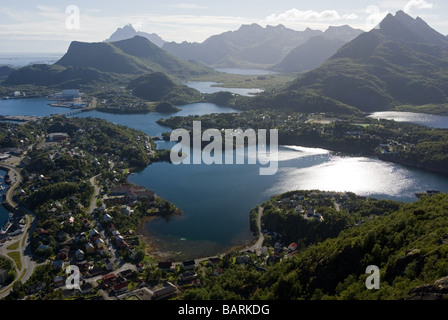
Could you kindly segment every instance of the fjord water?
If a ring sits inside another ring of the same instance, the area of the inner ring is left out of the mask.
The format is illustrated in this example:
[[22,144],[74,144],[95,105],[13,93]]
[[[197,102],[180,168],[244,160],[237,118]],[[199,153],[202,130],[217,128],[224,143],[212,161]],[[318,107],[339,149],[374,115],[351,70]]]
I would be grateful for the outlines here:
[[215,82],[199,82],[193,81],[191,82],[185,82],[184,84],[192,88],[197,90],[202,93],[210,94],[215,93],[222,91],[229,92],[237,94],[244,96],[250,96],[259,93],[263,92],[264,90],[253,88],[233,88],[215,87],[214,85],[219,84]]
[[66,108],[54,107],[49,106],[50,101],[45,98],[32,98],[28,99],[18,99],[0,100],[0,115],[7,116],[15,116],[19,115],[28,116],[35,116],[42,117],[49,116],[53,114],[64,114],[69,112],[70,110]]
[[430,127],[435,128],[444,129],[448,129],[448,116],[440,116],[436,115],[426,114],[407,112],[399,112],[390,111],[386,112],[376,112],[368,116],[375,119],[381,119],[394,120],[398,122],[406,122],[413,123]]
[[275,74],[276,72],[264,69],[238,68],[218,68],[215,70],[221,72],[225,73],[241,75],[264,75]]
[[[160,218],[148,222],[145,227],[147,232],[162,251],[172,251],[177,259],[182,259],[213,255],[224,252],[234,246],[244,245],[252,240],[252,235],[249,229],[249,212],[255,206],[267,200],[273,195],[288,191],[300,189],[317,189],[331,191],[351,191],[360,195],[411,202],[416,200],[414,193],[431,189],[448,192],[448,178],[416,169],[381,161],[375,158],[341,156],[325,150],[288,146],[282,146],[279,151],[279,169],[277,174],[272,176],[259,176],[259,165],[174,165],[166,163],[155,163],[129,177],[130,182],[144,186],[155,191],[158,195],[171,201],[185,212],[181,217],[173,217],[168,220]],[[206,103],[181,106],[182,111],[170,115],[155,113],[149,113],[145,115],[127,115],[103,113],[95,111],[78,114],[77,117],[96,117],[143,131],[151,136],[159,136],[170,129],[156,124],[157,119],[173,116],[199,115],[238,111]],[[43,116],[55,113],[66,113],[67,109],[49,107],[45,99],[0,101],[0,115],[23,114]],[[169,148],[172,144],[161,141],[158,146]]]
[[414,193],[421,190],[436,189],[446,192],[448,188],[448,179],[422,171],[384,162],[374,158],[337,156],[326,150],[305,148],[290,146],[284,146],[279,149],[279,172],[272,176],[259,176],[259,165],[174,165],[166,163],[157,163],[149,166],[143,171],[130,176],[129,181],[155,190],[158,195],[171,201],[185,211],[182,217],[174,217],[167,221],[161,218],[146,224],[146,231],[161,250],[176,253],[178,259],[203,257],[225,252],[233,246],[247,244],[254,238],[249,230],[249,213],[251,209],[265,201],[274,195],[293,190],[308,189],[317,189],[329,191],[351,191],[361,195],[386,199],[392,199],[410,202],[416,200]]

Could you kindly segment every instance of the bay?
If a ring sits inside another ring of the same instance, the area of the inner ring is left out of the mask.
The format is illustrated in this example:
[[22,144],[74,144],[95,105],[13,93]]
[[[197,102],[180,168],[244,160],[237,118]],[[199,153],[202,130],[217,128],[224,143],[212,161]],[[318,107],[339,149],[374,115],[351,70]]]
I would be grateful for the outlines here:
[[197,90],[202,93],[209,94],[216,93],[221,91],[225,92],[229,92],[240,95],[245,96],[252,96],[256,94],[264,92],[265,91],[261,89],[251,88],[233,88],[215,87],[214,85],[219,84],[215,82],[196,82],[192,81],[194,82],[185,82],[184,84],[192,88]]
[[448,129],[448,116],[443,116],[427,114],[407,112],[399,112],[390,111],[386,112],[376,112],[368,116],[375,119],[381,119],[394,120],[398,122],[405,122],[417,124],[434,128],[443,129]]
[[[174,165],[166,163],[155,163],[129,177],[129,181],[147,187],[163,198],[169,200],[185,212],[182,216],[167,219],[159,218],[148,222],[144,227],[161,250],[172,252],[179,260],[214,255],[225,251],[233,247],[246,244],[252,240],[252,235],[249,229],[249,213],[252,208],[276,194],[299,189],[318,189],[326,191],[349,191],[366,196],[411,202],[416,200],[415,192],[430,190],[448,191],[448,178],[420,170],[386,162],[374,158],[342,156],[323,149],[315,149],[296,146],[281,146],[279,154],[279,170],[274,176],[259,176],[259,165]],[[170,130],[157,124],[158,119],[174,116],[203,115],[212,113],[239,112],[236,110],[207,103],[200,103],[182,106],[180,112],[173,114],[152,113],[135,115],[112,114],[95,111],[78,114],[76,117],[95,117],[140,130],[151,136],[158,136]],[[46,99],[26,99],[22,100],[0,100],[0,115],[29,115],[44,116],[56,113],[66,113],[67,109],[49,107]],[[434,116],[433,122],[427,122],[427,126],[438,126],[446,121],[445,117]],[[161,147],[170,148],[174,143],[158,142]],[[413,117],[408,121],[421,121],[420,117]]]
[[155,190],[158,195],[171,201],[184,211],[184,215],[167,220],[160,218],[146,224],[146,231],[162,251],[174,254],[176,260],[203,257],[225,252],[233,247],[247,244],[254,238],[249,230],[249,211],[274,195],[294,190],[307,189],[317,189],[325,191],[354,192],[360,195],[383,199],[391,199],[409,202],[417,200],[414,193],[423,190],[436,189],[444,192],[448,192],[448,179],[434,174],[381,161],[375,158],[357,157],[342,157],[326,150],[289,146],[282,146],[279,151],[279,172],[272,176],[259,176],[259,165],[174,165],[166,163],[155,163],[144,170],[129,177],[129,181]]
[[51,102],[45,98],[30,98],[28,99],[18,99],[0,100],[0,115],[7,116],[16,116],[20,115],[27,116],[33,116],[42,117],[49,116],[53,114],[64,114],[69,113],[70,109],[58,107],[52,107],[47,104]]
[[243,68],[217,68],[216,71],[225,73],[241,75],[262,75],[275,74],[276,72],[271,71],[263,69]]

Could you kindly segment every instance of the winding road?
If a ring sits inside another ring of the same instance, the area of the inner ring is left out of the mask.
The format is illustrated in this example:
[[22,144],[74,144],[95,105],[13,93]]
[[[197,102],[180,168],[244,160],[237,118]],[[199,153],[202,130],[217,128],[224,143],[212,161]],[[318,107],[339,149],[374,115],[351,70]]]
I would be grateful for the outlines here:
[[[27,281],[31,276],[37,264],[33,259],[29,245],[29,239],[35,227],[36,223],[35,215],[31,212],[21,207],[20,209],[26,213],[24,216],[26,223],[23,229],[24,232],[16,236],[11,237],[11,240],[5,243],[0,249],[0,255],[11,258],[7,255],[14,252],[18,252],[20,256],[20,265],[18,265],[14,262],[17,275],[16,279],[6,289],[2,288],[0,291],[0,299],[8,295],[12,289],[15,282],[19,280],[23,282]],[[6,198],[5,200],[8,206],[12,208],[19,209],[19,206],[13,199],[13,195],[15,191],[19,186],[22,180],[22,177],[15,167],[12,166],[3,162],[0,167],[8,170],[8,174],[11,180],[12,184],[6,193]],[[15,246],[17,243],[17,249]]]

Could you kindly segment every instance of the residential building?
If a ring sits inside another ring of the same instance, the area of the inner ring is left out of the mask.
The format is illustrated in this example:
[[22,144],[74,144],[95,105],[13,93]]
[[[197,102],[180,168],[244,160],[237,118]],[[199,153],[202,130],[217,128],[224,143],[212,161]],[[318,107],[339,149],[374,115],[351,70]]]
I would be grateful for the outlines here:
[[63,270],[64,268],[64,261],[62,260],[54,260],[53,263],[53,269],[56,270]]
[[250,259],[251,258],[247,255],[242,255],[244,256],[238,256],[236,259],[236,263],[241,264],[245,264],[249,263]]
[[211,257],[213,258],[209,258],[209,264],[212,265],[216,265],[220,264],[222,260],[220,258],[216,257]]
[[94,253],[95,251],[95,249],[93,245],[89,242],[85,245],[85,250],[87,254]]
[[184,270],[191,270],[195,268],[196,264],[195,260],[190,260],[182,262],[182,265],[181,265]]
[[83,260],[85,255],[83,251],[80,249],[78,249],[75,253],[75,255],[78,261],[82,261]]
[[182,273],[180,276],[180,280],[185,282],[187,281],[191,281],[196,279],[198,275],[193,271],[187,271],[189,272]]
[[112,287],[112,289],[116,295],[126,292],[128,290],[128,286],[129,282],[128,281],[124,281],[124,282],[117,284]]
[[110,216],[110,215],[106,213],[105,215],[104,213],[103,219],[105,222],[109,222],[113,220],[112,216]]
[[117,281],[117,278],[115,274],[114,273],[110,273],[108,274],[103,276],[102,279],[103,284],[109,284],[113,283]]
[[172,262],[158,262],[158,267],[163,271],[169,272],[174,270]]
[[133,211],[129,206],[124,205],[123,207],[122,205],[122,209],[121,212],[126,215],[132,215],[134,213],[134,209]]
[[66,133],[50,133],[47,137],[47,141],[50,142],[56,142],[65,141],[69,139],[69,135]]
[[177,292],[177,287],[173,284],[169,282],[166,282],[164,286],[164,287],[154,291],[153,294],[153,298],[156,299],[161,299],[169,297],[173,295]]
[[53,278],[53,284],[55,287],[59,287],[63,285],[64,285],[65,281],[65,278],[61,276],[57,276]]

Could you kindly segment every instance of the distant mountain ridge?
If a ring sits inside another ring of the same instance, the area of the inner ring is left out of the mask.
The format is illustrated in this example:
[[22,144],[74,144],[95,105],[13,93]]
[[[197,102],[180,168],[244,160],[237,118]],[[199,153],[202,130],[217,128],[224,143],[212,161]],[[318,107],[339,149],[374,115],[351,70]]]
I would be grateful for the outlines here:
[[230,31],[217,35],[212,36],[200,43],[181,42],[183,43],[168,42],[163,45],[163,49],[182,59],[189,60],[194,59],[214,67],[255,67],[268,68],[278,63],[287,56],[289,52],[298,46],[305,43],[312,37],[327,34],[327,38],[338,39],[348,41],[359,35],[363,31],[354,29],[348,26],[336,27],[329,28],[325,33],[319,30],[313,30],[309,28],[303,31],[297,31],[287,28],[283,25],[262,27],[256,23],[249,25],[242,25],[237,31]]
[[305,43],[292,50],[283,60],[272,68],[272,70],[287,73],[309,71],[319,66],[323,63],[339,50],[346,42],[339,39],[330,39],[323,36],[317,36],[311,38]]
[[160,48],[167,42],[160,37],[160,36],[155,33],[151,33],[151,34],[145,32],[137,31],[136,31],[132,25],[133,24],[129,24],[121,28],[119,28],[110,36],[111,37],[103,42],[115,42],[130,39],[136,36],[140,36],[145,38],[147,39]]
[[434,30],[420,18],[415,19],[400,10],[395,16],[391,14],[387,15],[380,24],[378,29],[362,34],[344,46],[320,67],[305,74],[288,86],[284,91],[296,91],[311,90],[316,93],[355,107],[363,111],[371,111],[386,110],[398,104],[408,104],[421,105],[429,103],[443,103],[447,101],[448,95],[448,38]]
[[97,43],[72,42],[66,54],[53,65],[33,65],[14,70],[2,84],[7,85],[19,85],[32,84],[40,86],[45,85],[68,87],[77,85],[111,81],[153,72],[162,72],[180,79],[185,79],[191,76],[209,74],[216,71],[200,63],[184,61],[170,54],[143,37],[135,36],[134,38],[110,43],[101,42]]
[[136,74],[160,71],[178,77],[184,78],[193,75],[205,74],[213,71],[212,69],[200,64],[181,60],[155,45],[146,38],[140,36],[136,36],[131,39],[108,43],[91,43],[73,42],[70,46],[68,52],[55,64],[64,66],[93,68],[105,72],[111,72],[123,74]]
[[272,67],[272,70],[287,73],[308,71],[314,69],[322,64],[333,55],[345,44],[365,32],[358,29],[354,29],[346,25],[339,27],[330,27],[320,35],[312,37],[305,43],[300,45],[292,50],[281,62]]

